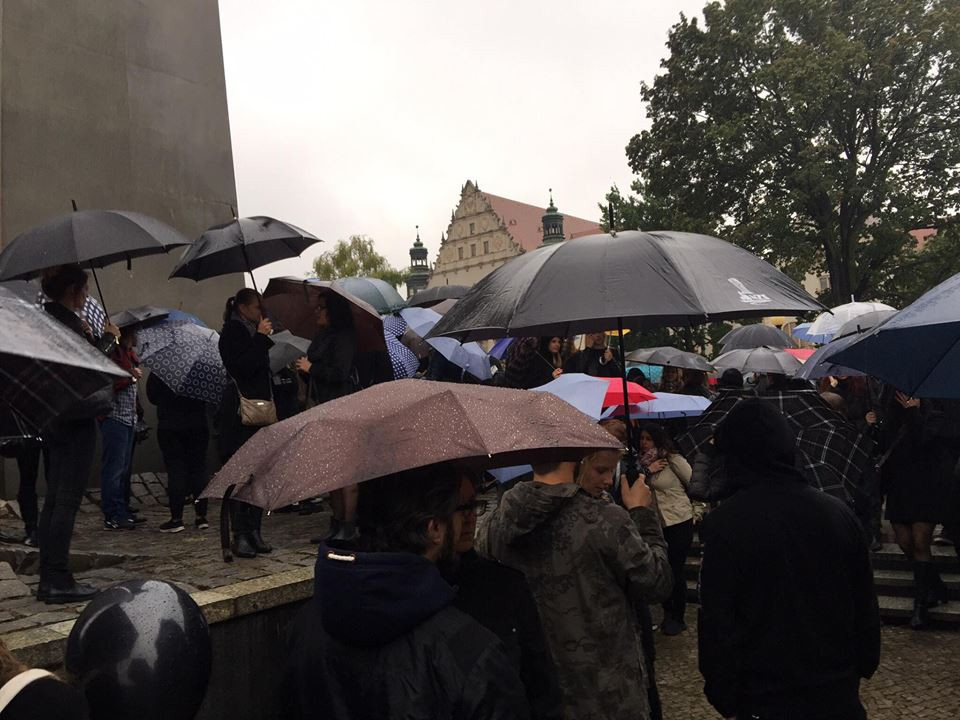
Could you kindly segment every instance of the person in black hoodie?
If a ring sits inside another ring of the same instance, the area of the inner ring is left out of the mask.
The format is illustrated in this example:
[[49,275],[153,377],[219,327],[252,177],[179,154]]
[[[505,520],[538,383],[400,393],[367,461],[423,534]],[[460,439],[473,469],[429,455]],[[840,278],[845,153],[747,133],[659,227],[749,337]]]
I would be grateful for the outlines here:
[[[242,424],[240,414],[240,395],[249,399],[271,400],[272,396],[269,350],[273,343],[269,336],[272,332],[272,323],[261,311],[261,296],[254,289],[244,288],[227,301],[219,343],[220,355],[231,381],[225,386],[219,411],[219,453],[221,462],[225,463],[260,427]],[[261,538],[262,509],[231,499],[231,512],[234,520],[233,555],[249,559],[259,554],[273,551]]]
[[597,377],[620,377],[621,373],[620,365],[616,355],[613,350],[606,346],[606,337],[604,331],[584,334],[585,349],[570,356],[565,362],[563,370],[567,373],[582,373]]
[[357,513],[361,533],[356,550],[334,550],[321,545],[315,571],[314,598],[303,608],[291,632],[282,696],[288,705],[284,717],[298,719],[360,720],[420,717],[481,720],[521,720],[530,717],[523,686],[496,636],[452,605],[456,594],[440,572],[454,561],[453,543],[461,531],[457,508],[459,473],[449,466],[435,466],[362,483]]
[[701,530],[703,550],[700,580],[699,663],[708,700],[724,718],[850,720],[867,717],[859,699],[859,679],[873,676],[880,658],[880,621],[867,545],[855,515],[843,502],[807,485],[794,464],[794,437],[786,420],[772,404],[753,398],[739,403],[718,427],[713,441],[735,492],[705,517]]

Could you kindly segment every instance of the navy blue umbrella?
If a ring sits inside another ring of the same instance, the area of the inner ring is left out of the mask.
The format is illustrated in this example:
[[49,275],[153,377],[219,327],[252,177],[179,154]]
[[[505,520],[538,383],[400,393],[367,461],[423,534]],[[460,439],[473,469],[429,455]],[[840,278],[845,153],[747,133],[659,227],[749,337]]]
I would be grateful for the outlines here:
[[914,397],[960,398],[960,373],[956,372],[960,364],[960,273],[930,290],[913,303],[832,357],[834,363],[864,371]]
[[865,374],[858,370],[840,365],[835,362],[835,356],[853,344],[859,339],[860,335],[850,335],[833,341],[821,347],[803,363],[801,369],[797,372],[796,377],[808,380],[814,380],[830,376],[836,377],[853,376],[861,376]]

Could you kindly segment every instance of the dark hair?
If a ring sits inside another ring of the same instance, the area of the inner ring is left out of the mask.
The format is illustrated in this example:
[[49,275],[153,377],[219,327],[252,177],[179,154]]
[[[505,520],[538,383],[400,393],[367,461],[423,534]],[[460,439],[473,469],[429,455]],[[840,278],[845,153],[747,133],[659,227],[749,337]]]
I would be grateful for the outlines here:
[[743,376],[741,372],[735,368],[727,368],[721,375],[718,381],[718,387],[726,389],[743,389]]
[[438,465],[404,472],[360,483],[357,510],[357,524],[361,534],[360,548],[369,552],[406,552],[422,554],[430,547],[427,529],[428,521],[435,518],[444,521],[449,521],[457,505],[460,481],[465,471],[453,465]]
[[229,321],[233,315],[237,305],[249,305],[255,300],[260,300],[261,296],[257,291],[251,288],[242,288],[232,297],[227,300],[223,317],[224,322]]
[[634,367],[629,370],[627,376],[628,381],[637,383],[642,385],[647,382],[647,377],[643,371],[639,368]]
[[68,264],[56,267],[45,273],[42,278],[41,287],[45,295],[55,302],[61,301],[67,293],[86,286],[88,279],[86,272],[77,264]]
[[676,453],[677,451],[674,442],[663,426],[655,423],[646,423],[641,427],[640,432],[646,432],[651,438],[656,448],[667,451],[669,453]]
[[326,302],[327,310],[331,328],[335,330],[341,330],[353,328],[353,320],[352,315],[348,301],[338,294],[334,292],[327,292],[323,296]]

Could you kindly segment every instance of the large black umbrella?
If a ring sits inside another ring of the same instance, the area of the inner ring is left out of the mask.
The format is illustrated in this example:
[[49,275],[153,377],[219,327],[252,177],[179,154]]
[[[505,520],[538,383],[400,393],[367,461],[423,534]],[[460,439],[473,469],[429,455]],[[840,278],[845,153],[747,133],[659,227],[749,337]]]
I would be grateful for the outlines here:
[[756,323],[736,328],[726,334],[720,341],[722,352],[727,352],[740,349],[749,349],[762,347],[783,348],[797,348],[797,343],[785,333],[774,326],[761,323]]
[[68,330],[47,313],[4,288],[0,288],[0,336],[7,339],[0,350],[0,403],[35,430],[42,430],[53,420],[70,412],[71,408],[114,382],[117,378],[128,377],[127,373],[79,336]]
[[431,307],[445,300],[451,299],[456,300],[464,296],[471,289],[467,286],[461,285],[445,285],[426,289],[417,293],[408,301],[407,305],[411,307]]
[[308,232],[288,223],[264,216],[255,216],[235,219],[227,223],[211,227],[189,246],[171,273],[170,277],[182,277],[197,281],[227,274],[249,272],[253,278],[252,270],[279,260],[297,257],[307,248],[322,241]]
[[634,351],[626,356],[626,361],[659,366],[684,368],[706,372],[713,372],[715,369],[706,358],[694,353],[667,346],[666,347],[643,348]]
[[930,290],[908,306],[833,356],[833,362],[863,371],[915,397],[960,398],[960,273]]

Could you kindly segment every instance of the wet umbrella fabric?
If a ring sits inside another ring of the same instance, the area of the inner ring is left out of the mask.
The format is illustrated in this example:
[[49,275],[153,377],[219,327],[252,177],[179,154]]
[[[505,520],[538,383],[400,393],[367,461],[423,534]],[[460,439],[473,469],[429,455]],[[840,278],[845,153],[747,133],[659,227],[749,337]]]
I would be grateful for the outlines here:
[[148,255],[165,253],[173,248],[189,244],[189,240],[172,227],[152,217],[136,212],[109,210],[81,210],[57,218],[24,232],[7,245],[0,254],[0,279],[26,279],[38,275],[42,270],[59,265],[76,263],[87,267],[100,268],[118,262]]
[[[686,417],[695,417],[701,415],[712,404],[710,400],[701,396],[658,392],[654,399],[636,404],[631,406],[631,419],[646,420],[654,419],[659,420]],[[624,415],[623,405],[609,408],[604,414],[604,418]]]
[[821,347],[803,363],[802,367],[796,374],[797,378],[808,380],[816,380],[826,377],[864,376],[861,371],[834,363],[834,356],[857,341],[858,335],[850,335],[839,338]]
[[306,231],[293,225],[265,216],[255,216],[236,219],[224,224],[212,227],[205,232],[187,248],[170,275],[197,281],[228,274],[250,272],[255,269],[279,260],[298,257],[307,248],[322,241]]
[[408,307],[430,307],[450,298],[456,300],[464,296],[470,288],[462,285],[446,285],[432,288],[428,288],[417,293],[413,296],[407,304]]
[[822,336],[828,338],[835,337],[842,325],[863,315],[877,311],[892,311],[896,313],[896,309],[883,303],[875,302],[852,302],[832,308],[829,312],[821,313],[812,323],[809,332],[811,336]]
[[636,350],[626,356],[627,362],[635,362],[643,364],[683,368],[707,372],[713,372],[714,368],[707,359],[695,353],[684,351],[671,347],[655,347]]
[[408,330],[407,324],[402,317],[395,315],[387,315],[383,316],[384,334],[393,373],[394,379],[405,379],[414,377],[419,368],[420,359],[416,353],[405,345],[400,340]]
[[304,280],[296,278],[272,278],[263,293],[264,301],[268,316],[273,321],[276,330],[288,330],[299,337],[312,338],[317,330],[314,310],[320,297],[329,293],[334,293],[347,301],[350,310],[359,352],[387,352],[382,318],[371,305],[351,294],[337,281],[330,282],[311,279]]
[[147,322],[161,320],[168,317],[171,311],[167,309],[153,306],[146,305],[133,308],[127,309],[115,314],[112,318],[113,323],[122,328]]
[[620,447],[613,437],[573,407],[549,394],[474,385],[440,383],[422,380],[404,380],[376,385],[346,397],[335,399],[258,431],[224,466],[204,491],[203,497],[222,497],[231,486],[237,486],[233,497],[269,510],[349,485],[411,469],[452,461],[468,462],[481,469],[527,462],[546,462],[578,458],[591,450]]
[[[488,354],[475,342],[461,343],[452,338],[440,337],[438,338],[427,338],[425,342],[453,364],[470,373],[479,380],[487,380],[493,378]],[[425,338],[442,316],[430,308],[412,307],[400,311],[400,315],[406,323],[409,330],[421,338]]]
[[882,324],[862,335],[853,343],[833,356],[833,362],[863,371],[915,397],[960,398],[960,310],[960,273],[939,284]]
[[4,342],[0,355],[0,405],[5,405],[35,430],[42,430],[55,419],[69,413],[73,406],[128,374],[95,349],[82,338],[69,331],[43,311],[4,288],[0,288],[0,336],[9,339],[16,338],[16,342]]
[[723,354],[732,350],[757,348],[764,346],[774,348],[794,348],[798,345],[785,333],[774,326],[761,323],[757,323],[736,328],[725,335],[720,341],[721,349]]
[[895,315],[898,311],[892,310],[875,310],[856,317],[843,324],[837,331],[833,337],[837,339],[852,335],[863,333],[876,327]]
[[176,394],[215,405],[219,405],[228,378],[219,352],[219,334],[212,330],[187,323],[170,324],[166,323],[145,328],[138,333],[138,353],[143,364],[154,373]]
[[624,327],[636,329],[707,322],[721,319],[797,313],[822,308],[798,284],[766,262],[736,246],[716,238],[691,233],[626,231],[615,234],[585,236],[525,253],[507,262],[478,282],[434,328],[433,336],[453,336],[463,341],[501,338],[505,336],[569,336],[584,332],[615,329],[620,320]]
[[393,286],[379,278],[357,277],[339,278],[336,282],[350,294],[366,302],[381,315],[391,313],[406,306],[406,302]]
[[745,399],[758,397],[763,400],[774,404],[785,417],[796,434],[797,465],[809,484],[850,504],[855,496],[862,476],[872,462],[873,440],[866,434],[859,433],[853,425],[829,408],[814,389],[793,391],[760,393],[724,391],[701,416],[696,425],[677,440],[683,455],[692,460],[696,453],[704,451],[719,424],[738,403]]
[[713,360],[714,367],[720,372],[732,368],[744,373],[748,372],[793,375],[801,368],[802,362],[782,349],[766,347],[759,348],[732,350],[724,353]]
[[567,402],[584,414],[596,421],[600,419],[603,411],[604,401],[610,386],[606,379],[593,377],[582,373],[566,373],[538,388],[532,388],[532,391],[549,393]]
[[273,343],[268,352],[271,372],[275,374],[301,357],[306,355],[310,345],[310,341],[294,335],[288,331],[274,332],[270,337]]

